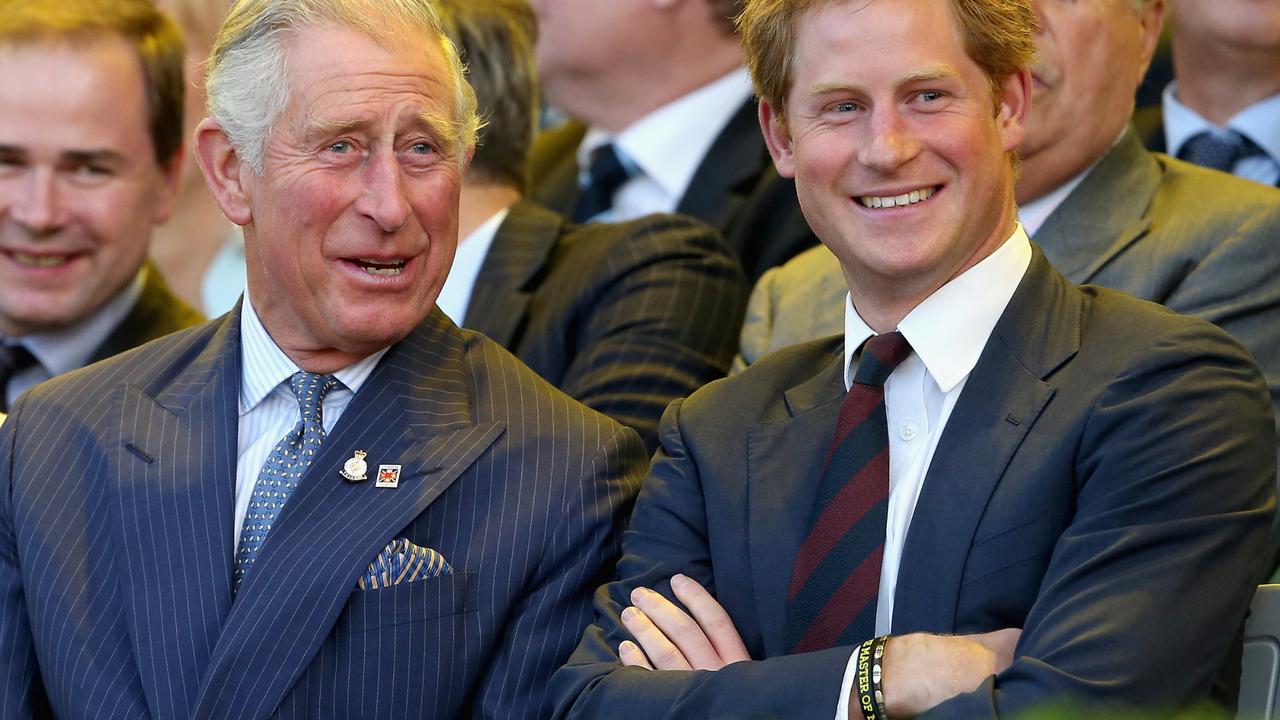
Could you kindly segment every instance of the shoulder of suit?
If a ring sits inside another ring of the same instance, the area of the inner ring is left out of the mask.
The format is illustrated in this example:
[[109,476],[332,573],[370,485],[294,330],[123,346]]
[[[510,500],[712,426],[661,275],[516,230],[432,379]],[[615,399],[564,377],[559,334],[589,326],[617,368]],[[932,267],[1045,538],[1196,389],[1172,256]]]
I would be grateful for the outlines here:
[[785,416],[784,397],[788,391],[812,379],[836,363],[843,363],[843,336],[838,335],[785,347],[768,354],[736,374],[704,385],[684,401],[681,413],[686,416],[708,415],[721,417],[727,423],[746,417],[754,422],[759,420],[780,419]]
[[1160,183],[1153,201],[1153,215],[1160,212],[1193,215],[1202,223],[1225,222],[1240,223],[1280,206],[1280,189],[1245,179],[1223,172],[1191,164],[1160,153],[1152,153],[1162,171]]
[[24,405],[55,402],[89,405],[92,398],[112,394],[122,382],[145,388],[165,386],[175,377],[197,361],[229,318],[224,316],[173,332],[85,367],[57,376],[34,387],[26,395]]
[[618,433],[624,427],[614,420],[578,402],[541,377],[505,348],[482,333],[462,328],[451,327],[449,331],[460,341],[473,417],[477,422],[502,422],[524,439],[587,437],[599,442]]
[[1121,291],[1094,285],[1083,285],[1077,287],[1085,298],[1080,337],[1081,352],[1108,357],[1117,362],[1123,363],[1151,352],[1160,346],[1175,347],[1180,344],[1201,349],[1212,348],[1219,354],[1246,358],[1252,364],[1252,357],[1242,344],[1231,335],[1212,323],[1199,317],[1181,314],[1157,303],[1139,299]]
[[536,184],[539,179],[570,159],[575,163],[577,162],[576,153],[587,131],[587,126],[576,121],[569,121],[563,125],[539,133],[531,147],[527,161],[528,175]]

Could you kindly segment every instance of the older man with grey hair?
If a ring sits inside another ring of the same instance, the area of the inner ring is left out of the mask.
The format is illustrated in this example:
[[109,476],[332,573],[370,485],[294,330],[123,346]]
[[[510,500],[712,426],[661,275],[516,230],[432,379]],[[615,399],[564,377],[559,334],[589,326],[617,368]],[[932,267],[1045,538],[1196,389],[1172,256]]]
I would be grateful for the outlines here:
[[206,179],[225,215],[244,229],[249,285],[240,307],[225,317],[42,386],[18,402],[0,435],[0,717],[163,718],[459,717],[536,718],[548,714],[543,689],[588,620],[589,595],[618,552],[616,528],[638,489],[646,458],[636,434],[558,392],[485,336],[457,329],[435,306],[457,243],[459,188],[475,144],[475,99],[432,5],[420,0],[245,0],[234,7],[215,44],[208,70],[209,117],[197,131],[196,148]]

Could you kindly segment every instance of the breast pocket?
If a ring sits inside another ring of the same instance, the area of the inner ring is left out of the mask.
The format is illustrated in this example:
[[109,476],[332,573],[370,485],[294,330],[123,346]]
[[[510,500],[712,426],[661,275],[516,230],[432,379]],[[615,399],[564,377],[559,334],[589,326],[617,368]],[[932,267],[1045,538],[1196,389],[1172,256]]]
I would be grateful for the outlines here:
[[361,633],[476,611],[475,572],[456,572],[448,575],[371,590],[358,590],[353,593],[335,627],[335,632],[339,636]]
[[282,706],[281,717],[395,720],[429,717],[454,717],[459,713],[480,665],[473,656],[479,655],[478,575],[473,572],[456,572],[449,575],[372,590],[355,591],[317,655]]
[[974,632],[1005,627],[1021,627],[1036,598],[1055,545],[1057,534],[1053,515],[1044,515],[987,536],[975,543],[967,557],[958,600],[956,632]]

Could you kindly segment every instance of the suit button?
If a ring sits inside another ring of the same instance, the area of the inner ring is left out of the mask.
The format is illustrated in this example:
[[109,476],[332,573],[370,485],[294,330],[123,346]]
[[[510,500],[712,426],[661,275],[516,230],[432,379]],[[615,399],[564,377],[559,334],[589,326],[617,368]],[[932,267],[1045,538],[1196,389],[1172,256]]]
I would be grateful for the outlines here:
[[911,442],[916,436],[916,428],[912,423],[908,422],[901,427],[899,434],[901,439],[906,442]]

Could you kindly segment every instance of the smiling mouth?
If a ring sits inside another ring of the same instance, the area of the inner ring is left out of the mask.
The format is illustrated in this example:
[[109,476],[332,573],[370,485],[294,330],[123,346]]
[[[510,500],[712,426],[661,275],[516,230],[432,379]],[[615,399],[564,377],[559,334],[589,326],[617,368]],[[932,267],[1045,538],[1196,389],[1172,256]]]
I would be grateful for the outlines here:
[[18,264],[27,267],[43,269],[55,268],[70,262],[77,256],[73,254],[34,254],[12,250],[4,252]]
[[349,262],[368,273],[383,276],[393,276],[400,275],[406,266],[407,260],[400,260],[392,261],[362,258],[349,259]]
[[860,196],[855,198],[857,202],[868,208],[875,209],[907,206],[921,202],[930,198],[939,190],[941,186],[935,186],[894,196]]

